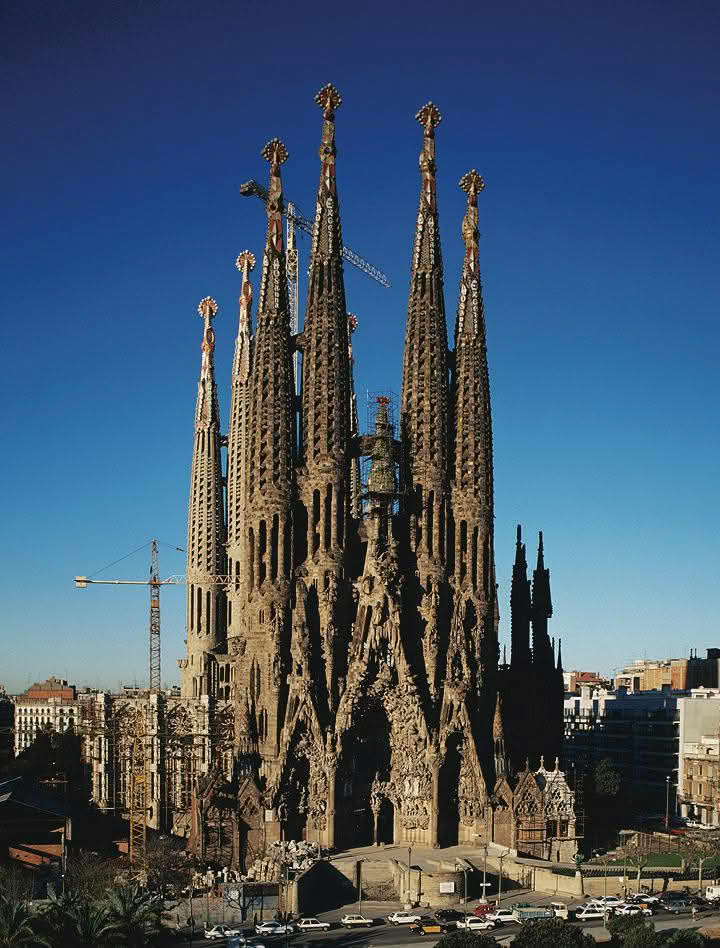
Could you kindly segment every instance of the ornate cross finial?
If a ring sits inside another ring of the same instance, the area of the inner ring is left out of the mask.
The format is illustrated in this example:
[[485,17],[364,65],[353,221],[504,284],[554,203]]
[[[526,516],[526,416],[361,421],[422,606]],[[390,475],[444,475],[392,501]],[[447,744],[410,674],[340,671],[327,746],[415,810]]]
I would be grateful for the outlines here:
[[262,148],[261,155],[267,162],[273,166],[282,164],[287,160],[289,152],[283,142],[278,138],[273,138]]
[[198,313],[208,324],[215,316],[218,309],[218,304],[213,298],[208,296],[202,299],[198,307]]
[[336,87],[332,84],[328,82],[315,96],[315,101],[323,110],[324,117],[329,118],[332,114],[342,103],[342,98]]
[[434,129],[439,125],[442,120],[441,114],[436,106],[430,101],[423,106],[416,114],[416,118],[419,123],[423,125],[426,136],[432,137],[434,133]]
[[482,176],[473,168],[460,178],[459,187],[468,194],[469,197],[482,191],[485,186]]

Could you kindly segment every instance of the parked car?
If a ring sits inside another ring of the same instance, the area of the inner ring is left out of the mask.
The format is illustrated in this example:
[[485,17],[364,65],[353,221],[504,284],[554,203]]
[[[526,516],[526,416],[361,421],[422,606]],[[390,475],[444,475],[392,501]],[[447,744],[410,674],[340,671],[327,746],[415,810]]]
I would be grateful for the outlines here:
[[484,917],[480,917],[472,915],[462,919],[457,920],[456,925],[458,929],[464,929],[470,932],[475,931],[481,931],[494,929],[497,923]]
[[297,927],[298,931],[328,931],[331,927],[330,922],[323,922],[315,918],[301,918],[297,923]]
[[255,927],[256,934],[263,935],[280,935],[293,934],[295,931],[295,926],[292,922],[284,923],[274,920],[269,920],[258,923]]
[[373,926],[374,923],[372,919],[368,919],[360,914],[346,914],[340,921],[341,925],[346,928],[361,927],[365,927],[369,928]]
[[224,939],[230,936],[237,936],[242,934],[242,930],[238,928],[219,924],[209,927],[205,927],[204,936],[207,939]]
[[618,915],[635,916],[641,915],[646,916],[653,916],[653,911],[650,906],[639,903],[626,903],[628,904],[618,906],[615,910]]
[[432,934],[445,934],[448,930],[449,925],[437,918],[423,918],[418,922],[410,925],[410,931],[423,935]]
[[602,905],[606,907],[615,908],[625,903],[625,900],[617,896],[605,896],[601,897],[598,897],[591,900],[594,904]]
[[692,911],[693,907],[693,903],[689,900],[685,899],[678,899],[670,901],[666,905],[666,910],[674,914],[679,914]]
[[483,917],[494,922],[501,924],[515,923],[516,919],[515,918],[513,909],[507,908],[497,908]]
[[597,905],[585,905],[577,908],[575,912],[575,916],[576,920],[581,921],[596,919],[603,919],[607,910]]
[[422,919],[419,914],[405,911],[397,911],[388,916],[388,923],[395,925],[410,924],[418,922]]
[[455,922],[459,919],[464,917],[464,913],[454,909],[441,909],[435,913],[435,917],[443,921]]

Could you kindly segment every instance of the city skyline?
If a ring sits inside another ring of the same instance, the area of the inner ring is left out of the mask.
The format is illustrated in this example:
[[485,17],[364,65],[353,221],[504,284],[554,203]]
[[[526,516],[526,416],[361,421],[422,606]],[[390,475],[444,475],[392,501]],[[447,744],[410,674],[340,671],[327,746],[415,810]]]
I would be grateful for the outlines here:
[[[709,40],[718,17],[709,5],[694,4],[684,32],[672,33],[672,17],[635,4],[616,23],[589,12],[571,21],[555,4],[545,20],[528,6],[468,17],[482,32],[470,41],[453,6],[427,38],[415,18],[400,49],[401,25],[390,17],[386,37],[376,37],[374,70],[361,61],[363,31],[347,37],[348,56],[333,51],[317,69],[307,63],[318,22],[303,25],[288,53],[288,76],[269,88],[260,50],[241,45],[244,63],[230,61],[232,17],[212,2],[201,19],[186,12],[174,22],[163,9],[110,21],[80,3],[61,21],[10,18],[13,82],[3,108],[13,133],[8,156],[10,245],[3,263],[10,342],[5,377],[9,441],[14,447],[4,468],[3,631],[6,648],[0,679],[11,692],[56,673],[77,683],[114,686],[147,675],[147,593],[138,589],[73,590],[72,578],[118,558],[151,537],[184,547],[189,455],[201,333],[195,307],[207,293],[219,300],[216,355],[222,418],[227,425],[229,377],[240,281],[232,263],[237,252],[262,250],[263,207],[238,195],[239,184],[264,172],[258,150],[270,135],[281,135],[291,154],[283,170],[287,196],[312,215],[317,161],[316,128],[305,120],[305,101],[324,81],[337,81],[344,97],[338,181],[346,243],[390,275],[389,291],[346,268],[347,302],[360,321],[353,341],[362,428],[365,391],[401,390],[398,359],[407,311],[408,250],[416,200],[414,112],[431,97],[445,116],[437,134],[438,190],[448,323],[454,323],[463,197],[456,180],[474,165],[487,183],[479,200],[480,260],[486,304],[495,436],[496,552],[502,643],[509,643],[509,587],[517,522],[522,524],[532,564],[537,530],[543,530],[555,609],[550,633],[562,639],[565,665],[608,671],[644,653],[681,655],[716,644],[713,586],[718,550],[716,405],[717,292],[718,194],[712,189],[720,138],[712,105],[719,79]],[[163,680],[178,681],[177,660],[184,652],[184,593],[163,590]],[[183,555],[161,546],[161,574],[183,573]],[[145,578],[150,554],[120,565],[126,578]],[[431,69],[418,68],[431,39],[438,47]],[[309,241],[300,240],[301,274],[307,265]],[[156,55],[152,43],[159,30],[167,31]],[[258,26],[264,42],[274,39],[270,27]],[[203,42],[217,54],[203,62]],[[472,61],[455,63],[459,47]]]

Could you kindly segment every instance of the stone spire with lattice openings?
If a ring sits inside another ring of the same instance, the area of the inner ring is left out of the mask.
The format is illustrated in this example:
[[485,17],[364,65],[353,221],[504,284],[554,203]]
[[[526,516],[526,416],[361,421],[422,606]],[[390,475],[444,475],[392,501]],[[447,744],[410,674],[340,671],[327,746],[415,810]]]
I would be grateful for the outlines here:
[[299,484],[300,495],[308,513],[306,568],[311,579],[327,575],[328,570],[341,573],[349,504],[349,482],[348,447],[351,417],[351,395],[348,326],[343,275],[342,244],[336,177],[335,112],[342,101],[337,89],[328,83],[314,97],[323,115],[322,136],[319,152],[321,166],[308,277],[307,301],[302,336],[303,361],[300,422],[302,451]]
[[531,662],[530,637],[531,603],[531,588],[527,573],[526,547],[522,540],[522,533],[521,526],[517,525],[516,553],[512,576],[510,600],[511,620],[511,666],[513,671],[526,672]]
[[203,321],[202,358],[195,413],[193,455],[188,516],[188,531],[186,564],[187,580],[187,643],[186,658],[181,662],[183,696],[191,697],[207,694],[211,683],[208,667],[208,654],[224,642],[226,635],[224,594],[216,579],[225,573],[225,531],[221,453],[221,437],[217,390],[214,367],[215,334],[211,324],[219,308],[213,299],[205,297],[197,309]]
[[492,733],[494,753],[495,774],[497,778],[510,776],[510,768],[505,742],[504,714],[502,693],[500,689],[497,690]]
[[473,169],[463,176],[458,186],[467,193],[467,206],[461,229],[465,250],[461,277],[455,333],[455,360],[453,377],[454,411],[454,475],[453,492],[454,538],[454,583],[458,593],[472,598],[477,616],[477,651],[481,659],[481,675],[483,679],[497,667],[497,614],[494,557],[493,518],[493,474],[490,396],[484,310],[479,267],[477,195],[485,188],[482,177]]
[[276,759],[289,650],[289,622],[292,533],[291,513],[294,496],[294,377],[292,361],[288,291],[282,227],[283,204],[281,165],[289,155],[280,139],[272,139],[261,152],[271,167],[267,208],[267,232],[257,310],[257,323],[252,356],[244,479],[246,500],[244,562],[247,602],[243,609],[246,643],[236,663],[236,694],[243,694],[247,687],[251,706],[255,709],[260,753],[267,762]]
[[252,325],[251,321],[252,291],[249,274],[255,268],[255,256],[247,249],[237,257],[236,266],[242,276],[241,289],[239,299],[239,320],[232,367],[230,416],[228,434],[227,459],[227,547],[229,583],[227,592],[228,598],[228,639],[240,634],[239,621],[242,602],[247,593],[244,584],[246,560],[244,552],[246,487],[246,466],[245,462],[249,416],[250,381],[252,360]]
[[436,191],[435,130],[442,118],[435,104],[427,103],[415,116],[423,128],[423,146],[419,159],[421,187],[413,253],[402,379],[402,408],[403,424],[409,443],[412,479],[415,496],[410,512],[410,541],[417,555],[420,584],[425,588],[428,578],[435,582],[444,576],[446,557],[448,476],[448,358],[443,279],[443,267],[439,231]]

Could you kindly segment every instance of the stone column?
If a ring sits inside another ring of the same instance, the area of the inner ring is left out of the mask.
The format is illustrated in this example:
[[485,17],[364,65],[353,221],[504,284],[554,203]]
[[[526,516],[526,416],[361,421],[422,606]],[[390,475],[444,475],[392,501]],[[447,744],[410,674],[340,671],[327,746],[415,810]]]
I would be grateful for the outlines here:
[[327,848],[332,849],[335,844],[335,820],[336,812],[335,807],[336,785],[336,767],[328,767],[328,797],[326,831],[326,844]]
[[440,773],[441,765],[437,758],[431,761],[432,784],[432,798],[429,828],[429,845],[433,848],[439,848],[440,792]]

